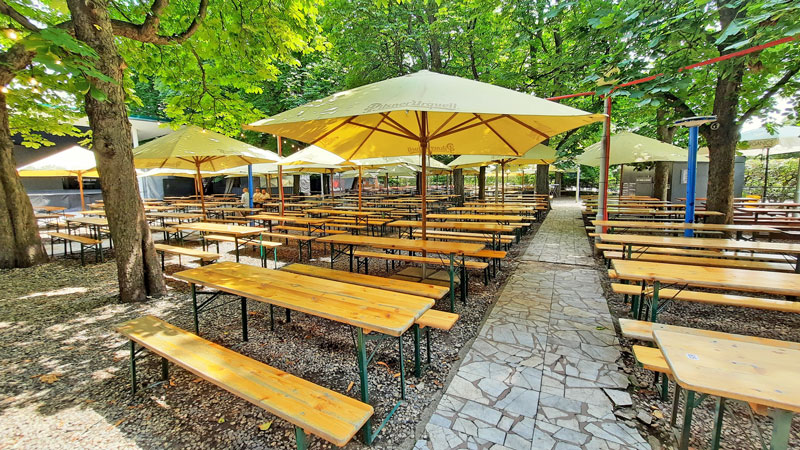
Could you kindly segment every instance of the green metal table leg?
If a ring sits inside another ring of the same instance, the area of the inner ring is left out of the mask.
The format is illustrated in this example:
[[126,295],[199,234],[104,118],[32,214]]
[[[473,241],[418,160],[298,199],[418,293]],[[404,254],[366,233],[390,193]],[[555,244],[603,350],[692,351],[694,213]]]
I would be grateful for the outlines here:
[[236,262],[238,263],[240,258],[239,257],[239,251],[238,236],[234,236],[235,246],[235,250]]
[[450,298],[450,312],[454,312],[454,254],[452,252],[449,256],[449,264]]
[[657,320],[657,318],[659,299],[660,281],[653,281],[653,292],[652,297],[650,314],[651,318],[651,322],[655,323]]
[[295,426],[296,446],[297,450],[306,450],[308,447],[308,440],[307,436],[305,432],[301,427]]
[[193,282],[191,285],[192,298],[193,310],[193,315],[195,331],[196,334],[199,335],[199,317],[197,301],[196,286]]
[[789,439],[793,412],[782,410],[775,410],[770,414],[773,419],[773,429],[770,444],[770,450],[785,450],[789,448]]
[[403,337],[402,335],[398,337],[399,352],[400,364],[400,373],[401,395],[401,399],[405,400],[406,387],[405,384],[405,377],[404,354]]
[[248,341],[248,330],[247,307],[247,300],[245,297],[241,297],[242,329],[242,333],[243,341]]
[[136,383],[137,385],[136,376],[136,364],[135,359],[136,355],[135,342],[130,340],[130,363],[131,385],[131,392],[134,397],[136,393]]
[[285,316],[287,325],[291,320],[291,310],[287,308],[285,311]]
[[662,400],[666,400],[668,398],[669,382],[669,378],[666,374],[662,374],[662,382],[661,391],[660,395]]
[[721,433],[723,423],[723,419],[725,408],[725,401],[726,399],[722,397],[718,397],[716,403],[714,423],[712,431],[711,450],[718,450],[720,445]]
[[[360,381],[361,402],[369,404],[369,390],[367,374],[367,363],[366,344],[363,329],[357,327],[356,342],[356,349]],[[366,422],[362,429],[363,431],[363,440],[367,445],[371,444],[373,438],[372,437],[371,418],[366,421]]]
[[273,331],[274,331],[274,305],[270,304],[269,306],[270,316],[270,330]]
[[693,411],[695,404],[695,391],[685,390],[685,406],[683,424],[678,446],[679,450],[688,450],[688,444],[690,436],[690,431]]
[[426,328],[426,342],[427,360],[427,364],[430,365],[431,363],[431,346],[430,331],[430,327]]
[[162,381],[167,381],[169,378],[168,360],[166,358],[162,357],[161,363]]
[[671,411],[670,424],[671,428],[674,428],[676,425],[680,399],[681,391],[682,388],[676,382],[673,396],[672,413]]
[[273,247],[273,254],[274,264],[274,268],[277,269],[277,247]]
[[412,328],[413,335],[414,339],[414,348],[415,354],[414,373],[415,377],[421,377],[421,365],[420,344],[421,332],[418,324],[414,324]]

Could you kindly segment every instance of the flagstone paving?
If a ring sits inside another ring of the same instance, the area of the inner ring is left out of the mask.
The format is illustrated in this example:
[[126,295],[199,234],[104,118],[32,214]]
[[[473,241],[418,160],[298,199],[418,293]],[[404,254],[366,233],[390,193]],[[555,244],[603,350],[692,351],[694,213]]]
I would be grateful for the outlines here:
[[426,426],[426,436],[415,444],[415,449],[492,448],[559,450],[576,449],[651,449],[636,429],[620,421],[614,414],[614,408],[631,405],[631,398],[626,391],[628,380],[618,364],[620,350],[597,270],[580,219],[580,208],[571,199],[553,202],[553,208],[524,255],[523,260],[511,276]]

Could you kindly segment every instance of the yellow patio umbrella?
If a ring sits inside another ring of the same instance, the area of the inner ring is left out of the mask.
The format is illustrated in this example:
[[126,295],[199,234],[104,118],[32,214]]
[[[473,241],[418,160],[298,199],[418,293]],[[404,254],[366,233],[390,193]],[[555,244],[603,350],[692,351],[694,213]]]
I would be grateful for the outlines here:
[[[370,84],[338,93],[248,125],[247,129],[288,137],[322,147],[346,159],[356,159],[386,156],[421,155],[421,170],[426,174],[427,156],[434,154],[487,154],[520,156],[535,145],[557,134],[604,119],[602,114],[593,114],[519,92],[476,81],[425,71]],[[422,233],[425,238],[426,207],[422,206]],[[426,183],[422,183],[422,204],[426,205]]]
[[[192,125],[188,125],[174,132],[146,143],[134,149],[134,165],[138,168],[163,168],[195,170],[198,182],[202,188],[202,171],[215,171],[245,165],[277,161],[281,158],[273,152],[261,149],[221,134]],[[204,190],[200,189],[202,211],[205,216]]]
[[[285,158],[279,163],[279,167],[283,170],[288,170],[303,173],[328,173],[329,175],[331,198],[334,198],[333,181],[333,173],[339,171],[348,170],[356,166],[355,164],[347,161],[342,157],[317,146],[311,145]],[[359,208],[360,210],[361,187],[359,181]],[[283,199],[282,201],[281,213],[283,213]]]
[[557,153],[555,149],[543,144],[538,144],[519,157],[514,157],[491,155],[461,155],[448,165],[453,168],[478,167],[494,164],[500,164],[502,173],[502,193],[501,198],[504,203],[505,185],[505,167],[513,167],[537,164],[550,164],[556,161],[557,157]]
[[85,204],[83,184],[83,178],[97,178],[99,175],[96,169],[96,160],[93,152],[80,146],[74,146],[24,166],[18,169],[19,176],[24,177],[55,177],[76,176],[78,180],[81,202],[81,208],[85,210]]

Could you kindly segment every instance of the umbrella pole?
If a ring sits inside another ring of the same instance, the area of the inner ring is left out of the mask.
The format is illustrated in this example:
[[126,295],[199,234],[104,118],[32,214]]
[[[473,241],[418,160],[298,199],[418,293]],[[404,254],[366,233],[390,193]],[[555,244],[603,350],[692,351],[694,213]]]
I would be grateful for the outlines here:
[[265,173],[266,178],[267,194],[268,197],[267,198],[271,199],[271,176],[268,172],[266,175]]
[[78,172],[78,176],[77,174],[78,180],[80,193],[81,203],[81,209],[85,211],[85,201],[83,185],[83,176],[81,172]]
[[495,186],[494,195],[495,203],[499,202],[498,201],[499,188],[498,181],[499,183],[498,168],[496,164],[495,167]]
[[768,182],[769,164],[769,157],[770,149],[768,146],[766,149],[765,167],[764,180],[763,193],[761,201],[766,203],[767,199]]
[[200,192],[201,204],[202,213],[205,220],[206,216],[206,212],[204,198],[204,194],[202,186],[202,179],[200,171],[200,164],[198,160],[195,160],[197,181],[198,187]]
[[619,193],[618,200],[621,204],[622,199],[624,184],[623,178],[624,172],[624,164],[622,164],[620,170],[620,189]]
[[363,178],[362,180],[363,175],[362,166],[359,165],[358,189],[358,203],[359,213],[362,209],[362,192]]
[[501,202],[503,204],[504,204],[505,196],[505,162],[501,162],[501,168],[502,174],[501,172],[502,180]]
[[[279,180],[278,184],[280,200],[280,215],[283,216],[284,214],[285,204],[283,184],[283,170],[281,165],[278,165],[278,170]],[[282,157],[282,140],[280,136],[276,136],[277,138],[277,147],[279,156]]]
[[333,169],[330,169],[329,177],[329,181],[330,197],[332,201],[334,198],[334,173]]

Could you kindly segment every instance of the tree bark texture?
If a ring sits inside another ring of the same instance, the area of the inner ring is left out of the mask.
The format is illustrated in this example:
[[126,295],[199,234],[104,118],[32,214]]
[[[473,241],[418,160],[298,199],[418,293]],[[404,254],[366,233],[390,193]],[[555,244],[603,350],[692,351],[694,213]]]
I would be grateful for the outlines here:
[[479,168],[478,183],[478,195],[480,200],[485,200],[486,188],[486,166],[482,166]]
[[30,200],[22,184],[17,172],[9,126],[8,113],[5,94],[0,93],[0,268],[27,267],[47,261],[48,258],[38,232],[38,226]]
[[293,175],[293,195],[300,195],[301,191],[300,190],[300,175]]
[[[31,203],[17,173],[10,130],[6,96],[0,92],[0,268],[27,267],[47,261],[47,256],[38,233],[38,226]],[[21,44],[16,44],[0,55],[0,85],[5,86],[13,80],[17,72],[30,64],[35,54],[29,51]]]
[[549,194],[549,164],[536,164],[536,194]]
[[668,201],[668,195],[669,177],[672,167],[672,163],[665,161],[659,161],[655,163],[654,174],[654,187],[653,196],[660,200]]
[[463,169],[455,169],[452,174],[453,178],[454,193],[457,197],[456,201],[458,206],[463,206],[465,199],[464,178]]
[[98,55],[97,68],[115,82],[90,81],[107,96],[106,100],[99,101],[87,93],[85,100],[86,110],[93,133],[93,149],[96,156],[107,217],[115,251],[121,302],[144,301],[147,296],[161,296],[166,291],[158,256],[155,251],[149,227],[146,221],[134,168],[130,125],[125,106],[125,96],[122,85],[123,77],[123,61],[116,46],[106,0],[67,0],[71,12],[75,36],[96,51]]

